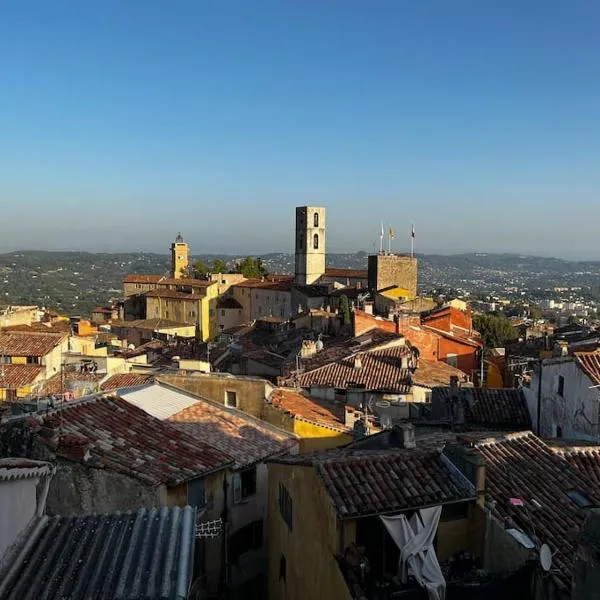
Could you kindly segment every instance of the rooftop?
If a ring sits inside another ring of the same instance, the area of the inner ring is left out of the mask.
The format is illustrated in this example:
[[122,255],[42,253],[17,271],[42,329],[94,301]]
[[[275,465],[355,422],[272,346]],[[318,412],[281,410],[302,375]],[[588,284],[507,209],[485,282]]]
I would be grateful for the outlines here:
[[0,458],[0,482],[5,481],[13,481],[19,479],[37,478],[49,475],[54,472],[54,467],[51,463],[47,462],[22,458],[16,458],[11,457],[7,458]]
[[339,268],[329,267],[325,269],[324,277],[340,278],[361,279],[368,279],[368,271],[365,269]]
[[[465,402],[465,417],[468,422],[481,426],[505,429],[517,429],[523,430],[531,428],[531,418],[529,414],[524,396],[521,390],[514,388],[470,388],[459,391],[461,396]],[[450,419],[449,407],[452,391],[450,387],[437,387],[432,390],[431,404],[432,408],[432,419]]]
[[157,318],[151,319],[143,319],[127,321],[113,321],[110,327],[120,328],[124,327],[151,330],[157,330],[182,327],[187,327],[194,326],[188,323],[180,322],[167,319]]
[[153,298],[154,297],[159,298],[178,299],[195,301],[198,300],[202,300],[205,296],[201,294],[194,293],[190,293],[169,289],[157,288],[146,292],[143,294],[147,297]]
[[280,387],[274,389],[270,397],[270,401],[273,407],[294,417],[295,418],[342,432],[349,431],[345,424],[344,408],[342,405],[328,402],[324,400],[314,399],[307,395],[293,389]]
[[[411,375],[409,370],[401,366],[402,358],[411,352],[406,346],[395,346],[387,349],[361,352],[326,365],[317,369],[300,374],[298,378],[298,384],[302,387],[329,387],[342,389],[354,386],[361,387],[370,391],[384,391],[392,393],[407,394],[411,392]],[[356,360],[360,360],[360,366],[357,366]]]
[[101,384],[100,389],[103,391],[116,390],[122,388],[129,388],[144,385],[152,381],[153,376],[148,374],[132,373],[121,374],[113,375],[107,379]]
[[66,333],[36,333],[17,331],[4,331],[0,333],[0,355],[11,356],[31,356],[42,357],[48,354],[57,346],[66,339]]
[[416,370],[412,373],[412,381],[414,385],[429,388],[434,388],[438,386],[443,386],[449,384],[451,377],[455,376],[459,378],[459,381],[464,381],[465,377],[464,372],[441,361],[433,361],[425,359],[419,359]]
[[95,515],[76,517],[54,516],[37,518],[30,526],[27,536],[7,551],[10,558],[0,572],[0,597],[10,600],[19,600],[25,598],[45,598],[49,600],[85,600],[92,597],[97,600],[119,598],[123,600],[179,600],[186,597],[192,581],[196,517],[195,510],[189,506],[184,508],[141,509],[135,513]]
[[443,462],[439,452],[435,450],[354,450],[350,448],[340,448],[331,450],[276,460],[285,464],[301,464],[314,466],[340,518],[353,518],[395,513],[440,504],[471,500],[475,498],[475,490]]
[[250,279],[234,284],[234,287],[264,289],[276,291],[288,292],[292,289],[294,282],[293,277],[284,278],[278,277],[273,279],[268,278],[262,279]]
[[157,275],[129,275],[125,278],[124,283],[154,284],[183,286],[188,287],[206,287],[215,284],[213,281],[191,278],[177,278],[177,279],[169,277]]
[[591,352],[575,352],[574,355],[576,363],[579,367],[589,378],[595,385],[600,385],[600,352],[596,351]]
[[65,408],[36,418],[46,434],[39,438],[59,456],[64,459],[80,462],[92,468],[103,468],[136,478],[151,485],[175,485],[224,468],[231,463],[231,458],[218,450],[187,435],[120,398],[112,397],[97,397],[72,404]]
[[33,384],[45,371],[45,367],[38,365],[15,364],[0,365],[0,388],[16,389]]

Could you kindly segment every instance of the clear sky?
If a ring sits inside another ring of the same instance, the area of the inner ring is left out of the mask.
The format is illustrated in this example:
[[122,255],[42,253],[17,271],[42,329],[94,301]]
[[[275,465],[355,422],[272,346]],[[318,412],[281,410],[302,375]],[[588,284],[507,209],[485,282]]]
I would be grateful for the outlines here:
[[396,249],[408,249],[411,221],[415,222],[419,252],[504,251],[600,259],[600,1],[440,0],[2,0],[0,7],[0,249],[165,250],[180,229],[196,253],[292,251],[295,205],[325,205],[328,210],[328,251],[373,250],[382,218],[397,229]]

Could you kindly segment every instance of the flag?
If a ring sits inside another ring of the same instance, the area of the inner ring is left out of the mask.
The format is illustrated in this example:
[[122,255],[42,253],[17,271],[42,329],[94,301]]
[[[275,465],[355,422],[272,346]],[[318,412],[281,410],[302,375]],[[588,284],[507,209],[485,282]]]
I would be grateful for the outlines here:
[[380,238],[383,239],[385,234],[384,233],[384,225],[382,220],[381,225],[381,229]]
[[394,239],[395,235],[395,231],[390,225],[389,230],[389,235],[390,239]]
[[413,223],[411,231],[411,236],[413,240],[415,237],[415,232],[414,225]]

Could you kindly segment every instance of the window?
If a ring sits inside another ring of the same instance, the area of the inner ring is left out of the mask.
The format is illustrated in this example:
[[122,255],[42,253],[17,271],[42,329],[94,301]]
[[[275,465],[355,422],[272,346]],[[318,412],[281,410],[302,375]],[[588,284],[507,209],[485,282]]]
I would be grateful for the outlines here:
[[557,391],[558,395],[562,397],[564,396],[564,385],[565,381],[564,376],[560,375],[558,378]]
[[316,211],[313,216],[313,220],[314,226],[315,228],[319,227],[319,215]]
[[293,527],[293,502],[291,497],[289,493],[283,483],[279,483],[278,490],[278,498],[279,510],[282,516],[290,531],[292,531]]
[[234,503],[239,503],[255,495],[257,490],[257,474],[256,467],[254,466],[233,475],[233,497]]
[[299,234],[298,239],[298,248],[300,251],[303,247],[304,239],[302,234]]
[[569,497],[578,507],[582,508],[591,505],[591,501],[588,496],[581,491],[576,489],[573,489],[566,492]]
[[221,316],[222,316],[224,317],[226,313],[227,312],[223,309],[222,311],[221,309]]
[[313,237],[313,247],[314,249],[318,249],[319,247],[319,238],[318,234],[315,234]]
[[225,398],[226,402],[226,406],[231,407],[237,408],[237,395],[235,391],[226,391],[225,395],[227,396]]
[[280,558],[279,577],[279,581],[283,580],[284,583],[286,583],[286,577],[287,563],[285,555],[282,554]]
[[556,429],[556,437],[558,438],[562,438],[563,436],[562,428],[561,426],[557,426]]
[[253,550],[257,550],[261,548],[263,544],[263,520],[261,519],[251,523],[240,529],[231,536],[230,543],[230,551],[229,555],[230,559],[233,564],[237,563],[240,557],[244,554]]
[[447,364],[453,367],[458,368],[458,355],[456,354],[447,354],[446,359]]
[[204,507],[206,504],[206,498],[204,482],[204,478],[199,478],[188,482],[187,501],[190,506],[200,507]]

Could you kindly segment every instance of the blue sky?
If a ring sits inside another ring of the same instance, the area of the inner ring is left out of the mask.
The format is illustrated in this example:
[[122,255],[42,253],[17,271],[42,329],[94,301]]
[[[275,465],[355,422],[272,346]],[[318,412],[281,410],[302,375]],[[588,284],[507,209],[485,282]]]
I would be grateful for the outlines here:
[[411,221],[415,221],[418,250],[426,252],[506,251],[600,259],[600,34],[600,2],[463,1],[341,0],[161,0],[2,0],[0,14],[0,250],[31,248],[164,251],[180,229],[196,252],[261,252],[293,249],[294,206],[306,203],[328,208],[328,247],[330,251],[372,250],[383,218],[397,229],[396,249],[408,249]]

